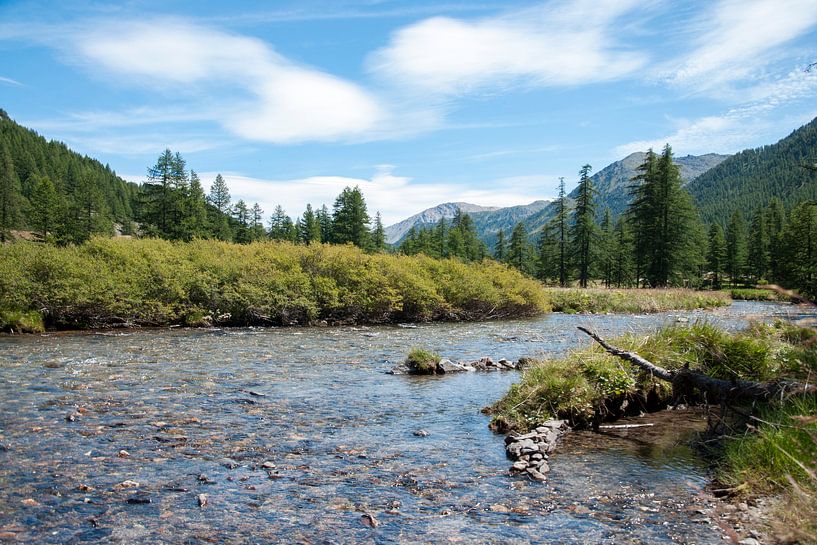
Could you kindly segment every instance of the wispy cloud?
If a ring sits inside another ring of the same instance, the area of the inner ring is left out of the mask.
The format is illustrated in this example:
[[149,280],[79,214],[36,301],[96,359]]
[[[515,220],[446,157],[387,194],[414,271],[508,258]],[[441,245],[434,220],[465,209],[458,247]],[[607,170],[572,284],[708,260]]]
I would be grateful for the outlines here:
[[631,74],[646,63],[646,55],[641,52],[623,49],[615,40],[617,19],[639,6],[641,2],[608,0],[598,1],[581,0],[576,2],[549,2],[538,7],[473,21],[442,17],[434,17],[403,28],[393,34],[389,45],[373,53],[368,61],[369,69],[379,77],[418,91],[445,94],[460,94],[482,89],[520,85],[568,86],[613,80]]
[[705,10],[691,28],[695,33],[691,50],[669,63],[672,67],[666,67],[662,70],[664,79],[671,84],[690,89],[724,92],[723,86],[761,74],[764,68],[780,50],[781,46],[803,35],[817,23],[817,3],[812,0],[721,0]]
[[11,78],[4,77],[0,76],[0,83],[16,86],[21,86],[24,85],[20,82]]
[[[383,111],[376,98],[358,85],[318,70],[295,64],[279,54],[263,41],[173,19],[159,19],[140,23],[96,22],[92,27],[67,32],[67,41],[58,44],[70,58],[94,71],[122,78],[128,84],[149,89],[153,92],[169,92],[189,98],[188,110],[199,114],[180,114],[213,121],[242,138],[279,143],[297,142],[309,140],[335,140],[361,134],[374,129],[382,119]],[[102,116],[117,117],[109,113],[96,116],[99,122]]]

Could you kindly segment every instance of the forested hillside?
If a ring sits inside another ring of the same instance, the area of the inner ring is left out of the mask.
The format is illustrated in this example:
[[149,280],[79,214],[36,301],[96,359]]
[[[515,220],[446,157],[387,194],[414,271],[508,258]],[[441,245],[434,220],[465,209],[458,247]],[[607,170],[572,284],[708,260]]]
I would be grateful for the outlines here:
[[93,233],[112,234],[116,225],[127,232],[134,218],[133,203],[139,187],[122,179],[109,167],[96,160],[72,151],[63,143],[47,140],[35,132],[15,123],[4,110],[0,110],[0,218],[0,238],[8,238],[10,230],[36,230],[37,224],[45,223],[51,232],[59,222],[62,236],[68,241],[86,240]]
[[704,223],[716,222],[724,226],[735,210],[741,210],[745,216],[751,216],[754,210],[767,205],[775,197],[781,199],[786,209],[790,209],[798,202],[817,199],[817,172],[812,170],[817,162],[817,118],[774,144],[743,151],[731,157],[694,180],[687,187],[699,207]]

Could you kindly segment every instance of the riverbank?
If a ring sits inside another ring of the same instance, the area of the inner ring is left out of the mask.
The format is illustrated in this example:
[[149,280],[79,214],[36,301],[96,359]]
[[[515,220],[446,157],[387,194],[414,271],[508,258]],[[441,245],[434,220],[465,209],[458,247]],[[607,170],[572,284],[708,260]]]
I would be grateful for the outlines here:
[[[711,431],[718,441],[706,441],[708,458],[717,468],[715,478],[726,494],[753,497],[783,494],[785,507],[775,515],[779,528],[799,538],[815,536],[815,516],[817,441],[817,404],[813,398],[800,398],[781,403],[773,401],[761,406],[743,407],[710,421],[717,424]],[[524,432],[551,418],[566,418],[578,429],[588,428],[593,422],[615,420],[623,416],[659,410],[668,407],[672,396],[671,385],[647,375],[596,346],[572,351],[566,358],[538,361],[526,369],[521,382],[512,386],[505,396],[490,408],[493,429],[504,432],[513,430]],[[707,323],[667,327],[649,336],[627,335],[610,343],[625,350],[634,351],[658,365],[675,371],[685,366],[720,379],[765,381],[783,379],[807,381],[817,373],[817,352],[813,346],[817,337],[813,330],[778,321],[775,325],[753,324],[747,331],[729,334]],[[694,396],[681,401],[692,403],[704,401]]]
[[354,247],[325,245],[298,246],[286,243],[257,243],[245,245],[203,240],[179,244],[155,239],[126,240],[97,238],[79,246],[60,247],[24,242],[0,245],[0,328],[37,332],[45,328],[76,329],[132,326],[207,325],[243,326],[247,325],[368,324],[407,322],[479,320],[533,316],[550,310],[539,283],[493,261],[469,264],[453,260],[438,260],[422,256],[367,254]]

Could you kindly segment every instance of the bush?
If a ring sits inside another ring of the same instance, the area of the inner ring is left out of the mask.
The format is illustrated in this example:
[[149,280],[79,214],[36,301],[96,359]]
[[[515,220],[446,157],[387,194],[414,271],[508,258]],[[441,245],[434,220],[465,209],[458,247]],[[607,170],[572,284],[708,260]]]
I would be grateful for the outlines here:
[[323,320],[333,323],[383,323],[403,321],[466,320],[531,316],[550,310],[540,284],[507,267],[493,262],[467,264],[454,260],[437,260],[423,256],[369,255],[352,246],[313,245],[307,246],[268,242],[242,245],[203,239],[187,243],[150,239],[119,239],[95,238],[80,246],[59,247],[22,241],[0,246],[0,309],[43,312],[48,326],[62,328],[102,327],[125,324],[158,326],[172,324],[278,325],[307,324]]

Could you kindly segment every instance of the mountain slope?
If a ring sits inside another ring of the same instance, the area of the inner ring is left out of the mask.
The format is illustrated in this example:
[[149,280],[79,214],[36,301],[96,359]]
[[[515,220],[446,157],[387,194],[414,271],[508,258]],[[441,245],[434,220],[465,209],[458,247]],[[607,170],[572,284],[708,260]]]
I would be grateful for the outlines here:
[[471,216],[473,220],[479,237],[492,249],[495,245],[498,233],[500,229],[504,230],[506,237],[509,237],[514,227],[517,223],[546,208],[553,201],[547,200],[538,200],[529,204],[503,208],[492,211],[471,213]]
[[[10,152],[14,168],[14,174],[23,197],[22,210],[26,210],[33,191],[36,176],[46,176],[55,184],[58,196],[65,205],[82,199],[87,192],[96,192],[104,203],[104,214],[110,222],[123,224],[133,219],[132,202],[137,190],[137,185],[123,180],[109,167],[92,158],[81,155],[69,149],[65,144],[55,141],[48,141],[37,133],[18,124],[9,117],[5,111],[0,110],[0,145],[5,145]],[[24,219],[18,227],[26,227]]]
[[779,197],[787,208],[800,201],[817,199],[817,173],[806,169],[801,165],[814,165],[817,161],[817,117],[776,143],[758,148],[745,150],[733,156],[700,176],[687,186],[700,209],[703,221],[725,224],[736,209],[741,209],[747,217],[757,208],[768,204],[772,197]]
[[387,243],[393,244],[401,241],[412,227],[418,229],[433,226],[442,218],[450,219],[454,217],[458,209],[469,214],[498,210],[498,207],[485,207],[468,203],[460,202],[454,202],[452,203],[444,203],[425,210],[406,219],[396,224],[386,227],[385,231]]

